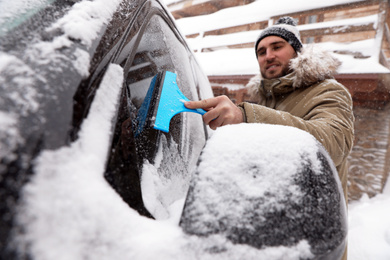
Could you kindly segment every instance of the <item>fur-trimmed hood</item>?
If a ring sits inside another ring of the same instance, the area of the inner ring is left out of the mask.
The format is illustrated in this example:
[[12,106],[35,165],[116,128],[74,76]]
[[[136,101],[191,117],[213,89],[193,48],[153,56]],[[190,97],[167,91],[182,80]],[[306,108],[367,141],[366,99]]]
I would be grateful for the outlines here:
[[[313,44],[303,47],[301,52],[295,58],[290,61],[290,67],[293,72],[283,78],[293,81],[291,86],[293,89],[311,86],[315,83],[322,81],[326,79],[331,79],[341,64],[341,62],[335,58],[328,52],[321,49]],[[257,101],[260,97],[261,87],[262,81],[274,81],[261,78],[261,74],[251,78],[247,85],[249,96],[250,94],[252,100]]]

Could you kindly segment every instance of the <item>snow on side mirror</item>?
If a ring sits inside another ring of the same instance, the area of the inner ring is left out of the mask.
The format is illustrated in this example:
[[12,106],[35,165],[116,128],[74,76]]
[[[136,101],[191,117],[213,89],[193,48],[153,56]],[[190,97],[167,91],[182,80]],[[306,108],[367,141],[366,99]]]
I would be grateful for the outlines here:
[[337,171],[330,157],[320,143],[309,133],[291,127],[261,124],[241,124],[226,126],[218,129],[208,141],[200,157],[198,166],[192,180],[179,225],[188,234],[204,239],[203,250],[215,253],[234,251],[234,247],[241,245],[249,246],[265,259],[286,259],[283,254],[294,254],[297,259],[340,259],[344,253],[347,237],[347,212],[345,199]]

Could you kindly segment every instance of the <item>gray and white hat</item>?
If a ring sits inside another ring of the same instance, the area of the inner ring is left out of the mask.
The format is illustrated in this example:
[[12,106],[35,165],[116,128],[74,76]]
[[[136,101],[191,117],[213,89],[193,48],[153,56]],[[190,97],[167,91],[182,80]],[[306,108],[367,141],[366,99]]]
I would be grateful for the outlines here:
[[260,41],[266,37],[271,36],[277,36],[282,38],[288,42],[293,48],[295,52],[299,52],[303,46],[301,41],[300,38],[300,34],[296,26],[297,24],[293,18],[286,16],[288,17],[283,17],[278,20],[275,24],[263,30],[256,41],[255,48],[256,54],[257,52],[257,47]]

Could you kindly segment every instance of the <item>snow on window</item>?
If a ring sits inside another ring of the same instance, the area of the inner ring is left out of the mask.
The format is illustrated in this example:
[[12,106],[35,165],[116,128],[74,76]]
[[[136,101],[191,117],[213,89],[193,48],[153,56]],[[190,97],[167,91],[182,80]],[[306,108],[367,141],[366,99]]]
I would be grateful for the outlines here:
[[[3,158],[4,162],[11,161],[16,159],[16,155],[13,153],[16,149],[18,144],[24,141],[20,135],[19,131],[17,127],[18,119],[14,114],[3,111],[0,111],[0,142],[1,146],[0,153],[0,157]],[[1,173],[4,170],[0,169]],[[0,167],[3,167],[1,163]]]
[[11,1],[0,1],[0,10],[2,10],[0,13],[0,36],[6,33],[12,29],[25,21],[48,4],[53,2],[56,0],[15,0]]
[[0,84],[6,90],[5,95],[0,97],[0,102],[5,104],[7,99],[8,101],[13,103],[15,105],[10,107],[17,107],[19,111],[13,111],[21,113],[21,115],[25,115],[29,112],[36,112],[39,106],[37,90],[31,87],[38,81],[44,82],[29,66],[15,56],[0,52],[0,73]]
[[109,1],[101,0],[96,0],[94,1],[82,1],[75,4],[74,5],[68,14],[56,22],[49,30],[61,29],[68,37],[75,39],[81,40],[84,45],[91,46],[92,40],[96,38],[102,27],[110,21],[112,16],[119,6],[120,0],[113,0]]

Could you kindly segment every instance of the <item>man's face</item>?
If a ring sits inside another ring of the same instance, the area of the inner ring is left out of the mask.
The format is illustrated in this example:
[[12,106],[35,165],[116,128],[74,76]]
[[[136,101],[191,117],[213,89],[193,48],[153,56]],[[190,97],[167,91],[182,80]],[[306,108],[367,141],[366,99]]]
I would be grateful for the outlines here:
[[268,36],[260,41],[257,47],[257,56],[261,74],[263,78],[267,79],[271,79],[281,77],[286,75],[290,72],[289,63],[292,58],[296,57],[296,53],[292,46],[286,41],[284,39],[277,36]]

